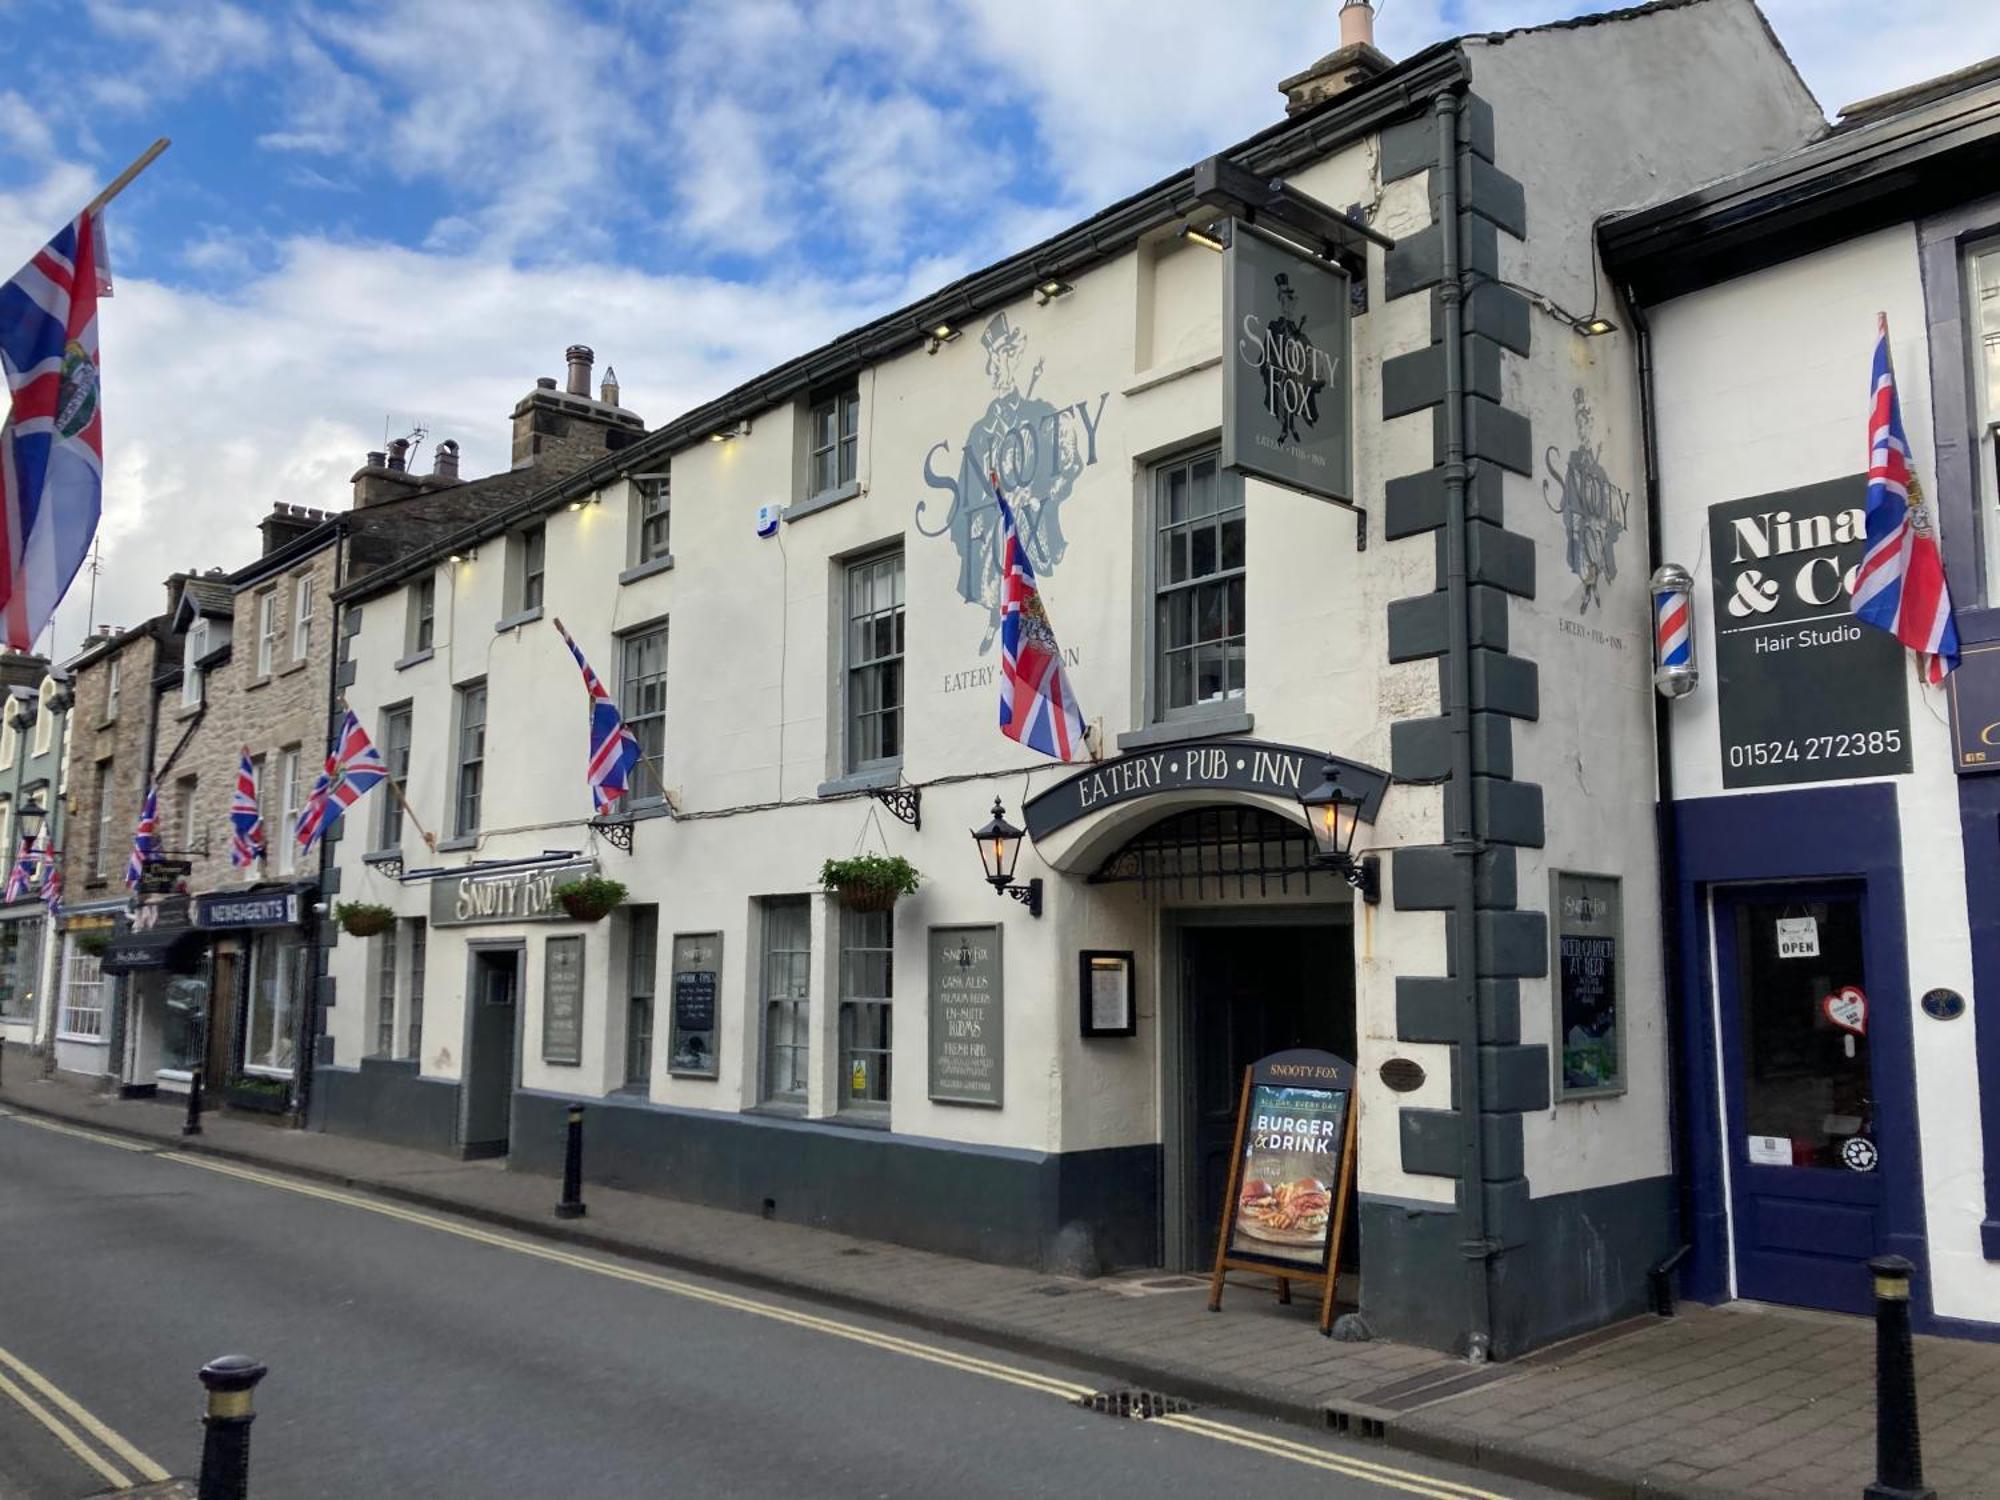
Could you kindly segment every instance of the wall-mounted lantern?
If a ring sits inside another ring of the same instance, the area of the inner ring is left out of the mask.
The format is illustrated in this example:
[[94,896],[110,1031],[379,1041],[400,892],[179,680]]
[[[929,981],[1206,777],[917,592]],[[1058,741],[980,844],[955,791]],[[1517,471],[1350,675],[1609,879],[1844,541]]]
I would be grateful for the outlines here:
[[984,867],[985,877],[997,892],[1009,895],[1026,905],[1031,915],[1038,918],[1041,914],[1042,898],[1042,881],[1038,876],[1021,885],[1015,882],[1014,871],[1023,835],[1022,830],[1007,822],[1001,800],[996,797],[991,820],[983,827],[972,831]]
[[1687,569],[1671,562],[1658,567],[1649,583],[1653,606],[1655,663],[1654,683],[1661,696],[1673,699],[1692,693],[1700,681],[1693,650],[1693,580]]
[[31,795],[30,799],[16,810],[15,820],[24,844],[33,844],[47,815],[47,811],[38,798]]
[[1380,860],[1376,855],[1355,859],[1352,849],[1358,828],[1362,797],[1344,788],[1338,763],[1326,761],[1319,784],[1299,795],[1314,840],[1317,862],[1339,873],[1370,905],[1380,903]]

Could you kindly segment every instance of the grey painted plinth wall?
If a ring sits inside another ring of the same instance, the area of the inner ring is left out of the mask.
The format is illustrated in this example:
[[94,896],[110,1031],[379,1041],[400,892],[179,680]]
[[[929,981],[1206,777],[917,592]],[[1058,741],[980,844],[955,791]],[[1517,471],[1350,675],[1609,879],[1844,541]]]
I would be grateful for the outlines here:
[[[1066,1153],[983,1147],[784,1117],[692,1111],[616,1097],[585,1102],[585,1182],[646,1192],[973,1259],[1074,1273],[1158,1263],[1160,1149],[1151,1145]],[[516,1092],[509,1167],[554,1175],[562,1169],[568,1097],[532,1091]]]
[[460,1091],[456,1083],[419,1077],[417,1062],[365,1058],[357,1068],[320,1067],[314,1071],[309,1117],[310,1128],[401,1146],[455,1155]]

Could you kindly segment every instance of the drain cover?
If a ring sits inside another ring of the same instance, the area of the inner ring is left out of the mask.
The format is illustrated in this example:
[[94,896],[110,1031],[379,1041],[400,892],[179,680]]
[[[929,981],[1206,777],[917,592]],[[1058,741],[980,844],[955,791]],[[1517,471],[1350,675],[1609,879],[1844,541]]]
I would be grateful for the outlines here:
[[1185,1413],[1193,1409],[1191,1402],[1157,1392],[1133,1389],[1122,1389],[1095,1393],[1079,1398],[1077,1404],[1087,1409],[1115,1417],[1140,1420]]

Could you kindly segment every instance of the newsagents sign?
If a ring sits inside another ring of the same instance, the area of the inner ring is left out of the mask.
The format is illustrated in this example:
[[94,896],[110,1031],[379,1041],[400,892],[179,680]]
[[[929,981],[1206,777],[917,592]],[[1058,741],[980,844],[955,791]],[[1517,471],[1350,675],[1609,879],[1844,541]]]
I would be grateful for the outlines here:
[[296,925],[300,919],[299,894],[295,890],[249,894],[205,895],[196,898],[194,924],[203,929],[216,930]]
[[1225,255],[1222,466],[1341,503],[1351,503],[1349,380],[1350,279],[1344,272],[1290,248],[1238,222]]

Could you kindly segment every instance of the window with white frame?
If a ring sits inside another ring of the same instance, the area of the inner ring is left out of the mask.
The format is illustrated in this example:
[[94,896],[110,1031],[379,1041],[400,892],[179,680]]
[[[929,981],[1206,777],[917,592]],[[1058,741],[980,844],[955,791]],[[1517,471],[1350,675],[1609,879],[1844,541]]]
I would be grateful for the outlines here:
[[668,628],[663,624],[621,637],[620,709],[625,723],[639,743],[643,758],[632,782],[631,794],[634,802],[659,802],[664,796],[664,769]]
[[669,474],[661,473],[636,476],[632,482],[635,515],[632,556],[635,567],[670,557],[671,486]]
[[275,589],[265,589],[258,594],[256,603],[257,619],[256,676],[267,677],[272,673],[277,653],[278,627],[277,593]]
[[9,696],[0,707],[0,769],[12,768],[16,764],[20,735],[17,720],[17,703]]
[[1212,452],[1158,467],[1154,474],[1155,532],[1153,591],[1155,596],[1153,716],[1156,720],[1196,715],[1242,698],[1245,690],[1245,512],[1241,478],[1220,471],[1218,453]]
[[856,481],[858,454],[859,398],[857,385],[815,398],[810,410],[807,495],[808,500],[828,495]]
[[382,731],[382,754],[389,773],[389,783],[382,798],[379,848],[391,850],[400,848],[403,826],[403,801],[407,791],[414,706],[405,704],[385,710]]
[[772,898],[763,902],[762,990],[763,994],[763,1100],[803,1105],[807,1099],[811,949],[809,898]]
[[458,688],[457,719],[458,723],[453,826],[455,836],[465,837],[477,833],[480,823],[486,738],[487,686],[484,680]]
[[57,1031],[65,1039],[93,1041],[105,1039],[105,1014],[100,956],[84,950],[77,936],[72,935],[67,939]]
[[304,803],[305,791],[303,780],[304,760],[301,748],[293,745],[281,751],[279,766],[279,796],[280,818],[277,830],[267,830],[267,840],[276,846],[280,873],[292,873],[297,856],[296,821]]
[[393,924],[375,938],[375,995],[376,1019],[375,1056],[394,1057],[397,1034],[396,1019],[396,1002],[398,947],[396,930]]
[[[14,848],[12,843],[13,823],[13,805],[11,797],[0,797],[0,855],[6,862],[5,869],[11,872],[11,863],[17,856],[18,852]],[[4,880],[5,875],[0,873],[0,880]]]
[[655,996],[658,961],[658,906],[652,905],[628,907],[627,933],[628,937],[626,1056],[624,1082],[628,1088],[643,1090],[649,1088],[655,1019]]
[[203,617],[195,620],[187,632],[184,643],[181,701],[183,707],[196,707],[202,702],[203,692],[202,672],[197,664],[209,651],[209,621]]
[[96,819],[92,835],[89,874],[91,879],[101,879],[106,875],[108,854],[111,846],[113,813],[112,800],[113,781],[112,776],[113,766],[110,760],[98,762],[95,779]]
[[314,580],[310,574],[298,575],[294,580],[291,659],[293,663],[306,661],[309,652],[314,608]]
[[404,924],[408,931],[409,967],[404,1023],[405,1043],[401,1056],[413,1060],[420,1060],[425,987],[425,970],[427,958],[427,924],[423,918],[409,920]]
[[52,677],[43,679],[39,693],[39,701],[33,743],[33,754],[40,755],[47,753],[51,747],[53,721],[55,714],[54,705],[60,690],[59,684]]
[[114,656],[108,662],[106,672],[106,700],[104,716],[108,720],[116,717],[119,711],[122,670],[122,663],[120,657]]
[[840,913],[839,1017],[840,1071],[836,1084],[841,1109],[886,1112],[891,1096],[893,989],[893,912],[861,912],[843,909]]
[[432,573],[421,578],[411,587],[406,648],[406,655],[416,655],[433,649],[435,637],[436,575]]
[[252,945],[249,1005],[244,1025],[243,1060],[245,1071],[290,1075],[297,1056],[299,1013],[305,979],[306,947],[291,935],[262,935]]
[[900,549],[849,563],[846,567],[846,739],[844,766],[848,772],[897,764],[903,753],[905,614],[904,554]]

